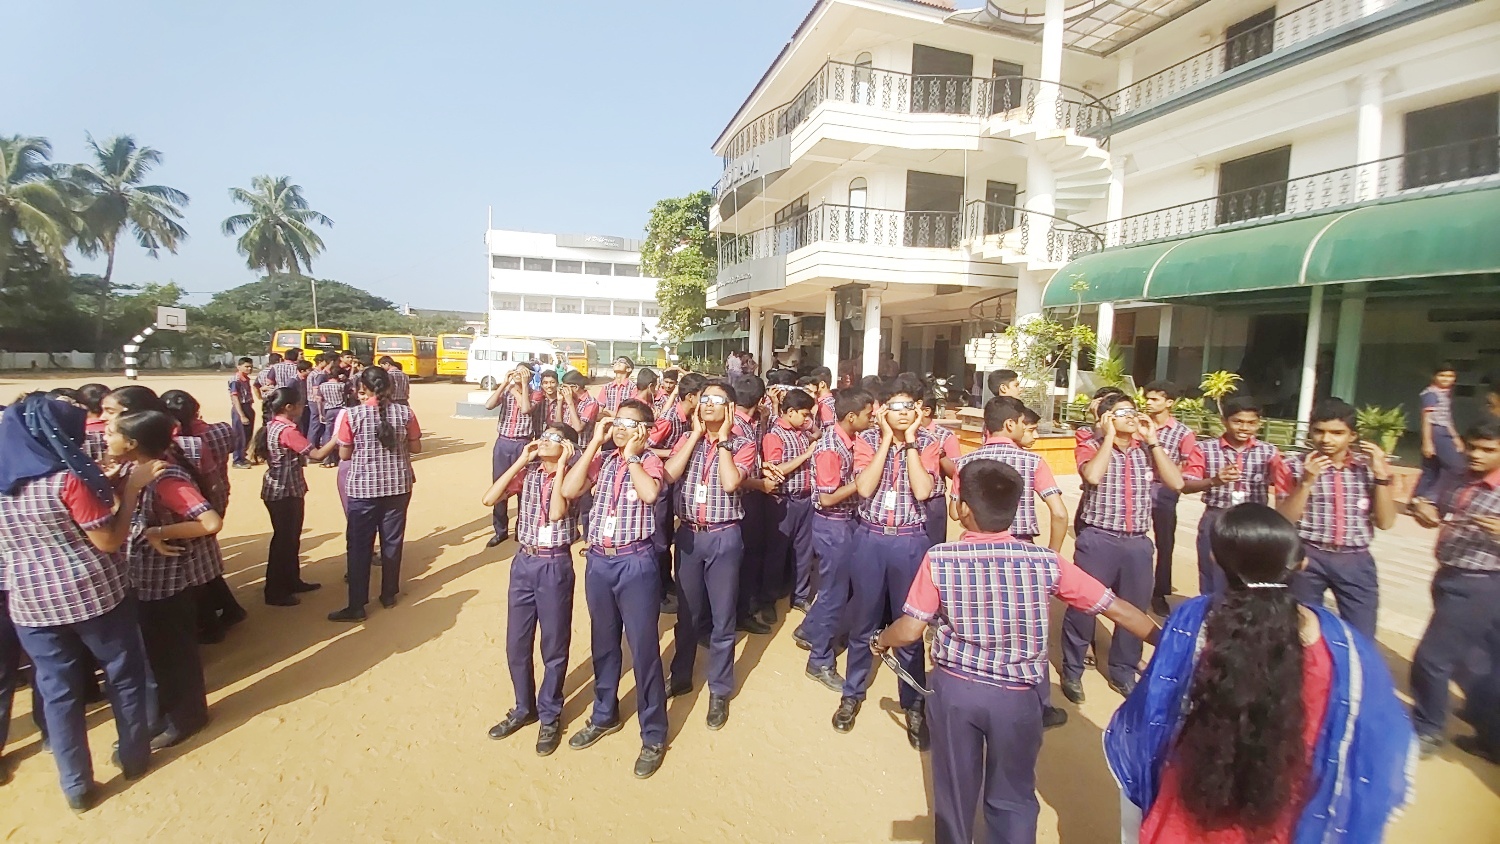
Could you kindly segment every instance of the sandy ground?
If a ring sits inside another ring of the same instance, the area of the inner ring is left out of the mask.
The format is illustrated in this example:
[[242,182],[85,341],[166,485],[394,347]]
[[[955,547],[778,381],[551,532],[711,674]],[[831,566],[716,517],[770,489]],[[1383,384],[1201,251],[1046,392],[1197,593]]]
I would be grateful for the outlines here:
[[[644,782],[629,774],[640,745],[635,723],[590,749],[536,757],[534,726],[501,743],[484,735],[513,703],[503,652],[508,559],[514,544],[486,550],[490,514],[477,502],[489,479],[490,422],[449,418],[463,386],[420,383],[412,399],[429,438],[416,466],[419,480],[411,511],[401,605],[387,612],[373,602],[369,622],[353,627],[328,623],[323,615],[342,606],[343,522],[330,471],[311,467],[308,523],[303,542],[304,577],[327,585],[295,608],[267,608],[259,599],[270,524],[258,499],[260,469],[233,471],[234,494],[223,539],[229,580],[251,615],[222,645],[204,649],[213,721],[202,736],[157,755],[150,775],[127,784],[107,762],[114,733],[106,706],[90,713],[91,745],[107,798],[85,817],[68,813],[29,716],[29,695],[18,693],[9,754],[17,765],[15,781],[0,789],[0,841],[49,842],[106,836],[112,841],[674,841],[931,841],[930,768],[907,744],[893,701],[897,682],[888,670],[878,674],[855,731],[841,736],[829,727],[838,696],[802,676],[805,659],[782,623],[771,637],[742,637],[736,666],[740,687],[727,728],[714,734],[704,727],[708,695],[700,692],[670,702],[670,748],[660,773]],[[1100,752],[1101,731],[1118,699],[1093,672],[1084,680],[1089,698],[1065,727],[1048,733],[1039,766],[1041,841],[1080,844],[1118,840],[1118,794]],[[1418,767],[1417,800],[1390,829],[1389,841],[1500,842],[1500,770],[1451,749]],[[569,735],[584,723],[592,692],[581,569],[564,720]],[[210,419],[225,419],[223,377],[147,377],[149,387],[188,389],[203,399]],[[1396,635],[1385,643],[1402,686],[1413,642]],[[1177,581],[1182,590],[1195,580],[1190,543],[1179,543]],[[634,715],[634,686],[628,672],[622,681],[622,712]],[[42,383],[0,379],[0,394]],[[662,649],[671,652],[670,617],[662,618]]]

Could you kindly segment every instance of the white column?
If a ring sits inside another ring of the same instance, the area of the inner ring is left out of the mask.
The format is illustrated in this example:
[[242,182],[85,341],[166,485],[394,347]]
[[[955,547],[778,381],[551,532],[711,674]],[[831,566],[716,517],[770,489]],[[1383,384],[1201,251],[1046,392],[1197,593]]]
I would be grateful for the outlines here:
[[1101,352],[1113,343],[1113,332],[1115,317],[1114,303],[1099,303],[1098,309],[1096,331],[1096,350]]
[[1051,271],[1037,271],[1021,269],[1017,281],[1017,293],[1015,305],[1015,315],[1016,321],[1038,317],[1041,313],[1042,292],[1047,281],[1051,276]]
[[881,290],[865,289],[864,294],[864,328],[861,376],[879,375],[881,327]]
[[1131,99],[1132,91],[1128,90],[1134,82],[1133,73],[1133,48],[1128,48],[1120,53],[1119,63],[1117,67],[1117,78],[1116,87],[1120,94],[1118,102],[1111,104],[1116,114],[1121,114],[1132,110],[1135,106]]
[[1171,339],[1174,307],[1168,305],[1159,309],[1158,347],[1155,376],[1159,380],[1165,380],[1169,373],[1170,353],[1172,344]]
[[1042,57],[1039,75],[1042,82],[1035,98],[1036,110],[1033,121],[1037,126],[1052,127],[1056,126],[1056,105],[1060,96],[1060,90],[1056,84],[1061,81],[1063,48],[1065,0],[1045,0],[1045,17],[1042,34]]
[[1297,417],[1296,421],[1300,424],[1305,424],[1310,417],[1315,397],[1316,379],[1316,370],[1320,341],[1324,294],[1324,289],[1320,284],[1312,287],[1304,349]]
[[922,358],[918,366],[919,371],[931,371],[937,374],[946,370],[948,361],[938,361],[935,357],[935,346],[938,329],[936,325],[922,326],[920,343],[922,351]]
[[746,349],[759,358],[760,351],[761,321],[761,310],[751,306],[748,310],[749,317],[748,328],[748,335]]
[[1378,167],[1370,163],[1381,159],[1383,123],[1383,83],[1387,72],[1382,70],[1364,74],[1360,80],[1360,91],[1358,112],[1356,161],[1367,166],[1361,168],[1358,176],[1357,199],[1363,201],[1379,197]]
[[1123,240],[1123,228],[1119,222],[1124,216],[1125,168],[1126,160],[1124,156],[1116,155],[1111,157],[1111,168],[1107,186],[1106,202],[1105,245],[1110,247],[1120,245]]
[[1023,223],[1027,237],[1026,254],[1041,259],[1047,259],[1048,234],[1054,222],[1053,217],[1056,213],[1055,200],[1055,177],[1049,162],[1043,157],[1038,149],[1034,146],[1028,150],[1024,210],[1037,214],[1025,213]]
[[906,371],[906,366],[902,360],[901,347],[904,325],[904,318],[900,316],[891,316],[892,325],[888,345],[888,349],[897,361],[899,371]]
[[1331,394],[1351,403],[1355,402],[1363,321],[1369,282],[1353,282],[1342,286],[1336,336],[1334,366],[1332,377]]
[[767,371],[775,365],[775,327],[777,315],[773,312],[767,312],[761,323],[762,336],[759,346],[760,350],[757,354],[757,358],[762,362],[762,368],[763,372]]
[[840,322],[837,318],[836,309],[836,302],[837,294],[831,290],[826,294],[825,303],[825,316],[823,366],[829,368],[837,379],[838,374],[840,339]]

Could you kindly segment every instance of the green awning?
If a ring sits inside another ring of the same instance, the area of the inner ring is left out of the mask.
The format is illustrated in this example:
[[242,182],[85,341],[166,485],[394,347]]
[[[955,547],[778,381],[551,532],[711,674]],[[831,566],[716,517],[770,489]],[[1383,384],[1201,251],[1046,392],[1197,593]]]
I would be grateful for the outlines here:
[[1195,236],[1176,241],[1106,251],[1082,257],[1059,269],[1043,294],[1043,307],[1064,307],[1079,303],[1079,294],[1070,287],[1079,280],[1087,282],[1082,304],[1136,300],[1159,300],[1347,282],[1500,273],[1500,189],[1483,189],[1373,204],[1334,213]]
[[[1042,306],[1047,308],[1141,299],[1149,275],[1162,256],[1181,243],[1168,241],[1089,254],[1067,264],[1053,276],[1043,294]],[[1074,285],[1084,289],[1074,290]]]

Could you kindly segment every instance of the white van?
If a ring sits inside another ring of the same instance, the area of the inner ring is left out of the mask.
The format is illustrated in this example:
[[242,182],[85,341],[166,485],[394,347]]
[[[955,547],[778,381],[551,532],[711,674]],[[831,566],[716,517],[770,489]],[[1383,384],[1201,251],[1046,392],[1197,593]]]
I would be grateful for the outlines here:
[[465,382],[477,384],[484,390],[494,390],[515,367],[519,361],[538,363],[550,368],[563,357],[552,341],[521,338],[485,336],[477,336],[469,348]]

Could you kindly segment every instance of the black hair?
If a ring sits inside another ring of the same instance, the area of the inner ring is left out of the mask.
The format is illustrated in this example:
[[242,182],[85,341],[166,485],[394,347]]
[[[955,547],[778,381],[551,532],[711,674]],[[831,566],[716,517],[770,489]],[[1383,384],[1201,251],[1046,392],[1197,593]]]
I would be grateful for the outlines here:
[[562,377],[562,383],[571,386],[587,386],[587,381],[581,373],[575,370],[570,370]]
[[921,397],[921,404],[926,408],[934,415],[936,415],[939,403],[936,392],[930,389],[925,391]]
[[272,352],[268,354],[267,361],[269,366],[283,361],[283,357],[280,353]]
[[1464,431],[1463,440],[1469,444],[1483,440],[1500,440],[1500,419],[1492,417],[1475,423]]
[[398,447],[398,435],[389,413],[391,402],[391,382],[389,373],[377,366],[367,368],[361,371],[358,381],[368,391],[376,396],[378,404],[377,411],[379,421],[376,438],[387,451],[396,451]]
[[1107,385],[1096,389],[1091,400],[1097,400],[1102,398],[1111,394],[1123,394],[1122,390],[1116,386]]
[[874,398],[868,391],[858,388],[849,388],[838,391],[835,395],[834,409],[836,418],[840,421],[851,414],[858,414],[874,403]]
[[797,377],[795,370],[783,368],[776,368],[767,373],[765,379],[768,385],[791,386],[795,385]]
[[648,367],[644,367],[636,373],[636,388],[639,390],[644,390],[655,385],[657,381],[657,375],[655,371]]
[[1352,430],[1357,430],[1357,411],[1353,406],[1339,398],[1333,397],[1319,401],[1314,405],[1309,422],[1310,427],[1319,423],[1335,421],[1342,421]]
[[316,363],[333,363],[338,361],[338,355],[328,351],[325,351],[318,354],[315,359]]
[[1101,419],[1120,403],[1127,402],[1134,406],[1135,402],[1133,397],[1120,393],[1108,394],[1100,400],[1097,412]]
[[384,367],[385,366],[392,365],[396,362],[390,355],[382,355],[376,362],[377,365]]
[[579,435],[578,431],[566,423],[562,422],[554,422],[546,425],[543,430],[555,430],[564,437],[567,441],[576,446],[579,440]]
[[1227,419],[1239,413],[1248,412],[1258,415],[1262,415],[1262,407],[1253,397],[1246,395],[1241,396],[1233,396],[1224,400],[1221,405],[1222,417]]
[[290,347],[283,354],[283,360],[295,362],[301,358],[302,354],[302,349],[295,347]]
[[48,396],[54,398],[64,398],[80,406],[84,405],[83,397],[79,390],[65,387],[59,387],[51,389],[47,393]]
[[991,393],[998,394],[1002,386],[1011,382],[1019,380],[1019,374],[1015,370],[1007,369],[1001,369],[990,372],[986,379],[986,385]]
[[252,462],[257,463],[265,462],[269,454],[269,441],[268,426],[283,409],[305,403],[300,391],[292,387],[275,389],[264,397],[262,404],[262,415],[261,424],[255,434],[250,449]]
[[312,371],[314,365],[309,361],[305,359],[300,359],[296,361],[297,370],[299,373]]
[[1298,603],[1288,584],[1303,552],[1295,526],[1265,504],[1245,503],[1226,510],[1215,524],[1210,539],[1214,558],[1227,574],[1228,590],[1212,607],[1203,625],[1204,645],[1190,685],[1186,716],[1174,750],[1180,767],[1184,808],[1205,828],[1239,827],[1247,831],[1267,829],[1281,818],[1286,807],[1296,800],[1306,772],[1303,701],[1303,660]]
[[831,385],[834,383],[833,373],[829,367],[824,366],[820,366],[811,370],[808,376],[816,379],[816,383],[825,383]]
[[997,460],[981,459],[967,462],[959,472],[959,500],[969,507],[978,528],[988,534],[1008,530],[1013,523],[1023,487],[1023,481],[1015,468]]
[[1154,380],[1146,385],[1141,392],[1145,395],[1155,392],[1164,394],[1169,401],[1174,401],[1181,396],[1181,389],[1174,383],[1167,380]]
[[243,356],[237,359],[237,365],[240,365],[248,363],[253,366],[254,362],[252,358],[247,356]]
[[864,377],[860,380],[859,387],[874,396],[880,396],[885,388],[885,380],[876,375],[869,375]]
[[654,412],[650,405],[637,399],[632,398],[621,402],[614,414],[618,417],[620,410],[630,409],[634,410],[641,416],[641,420],[645,425],[649,427],[653,425],[655,421]]
[[1436,375],[1445,372],[1452,372],[1457,374],[1458,369],[1452,361],[1441,361],[1433,368],[1433,374]]
[[684,398],[698,394],[710,382],[707,377],[699,373],[690,372],[682,374],[677,383],[677,390],[679,398]]
[[101,411],[102,399],[111,391],[108,386],[98,383],[87,383],[77,389],[80,401],[91,415],[98,416]]
[[141,385],[127,385],[109,392],[108,396],[113,398],[127,412],[150,410],[161,411],[165,410],[161,400],[153,390]]
[[[752,409],[756,407],[765,395],[765,386],[760,377],[752,374],[744,374],[734,378],[728,390],[737,405],[745,409]],[[716,386],[712,380],[707,386]]]
[[160,399],[165,410],[176,418],[184,432],[198,419],[200,412],[199,402],[190,394],[185,391],[174,389],[161,394]]
[[164,410],[154,408],[127,412],[116,417],[113,423],[120,434],[136,442],[138,451],[154,459],[165,459],[184,470],[201,492],[209,489],[196,467],[173,437],[178,425],[176,418]]
[[906,379],[899,377],[884,383],[881,391],[878,395],[882,404],[889,403],[894,396],[905,395],[910,397],[915,401],[920,401],[925,391],[919,383],[914,383]]
[[809,375],[798,378],[795,386],[809,388],[816,388],[821,382],[816,376]]
[[986,402],[983,411],[983,422],[984,430],[990,434],[998,434],[1003,428],[1006,422],[1022,418],[1025,410],[1024,404],[1014,397],[1004,396],[996,396]]
[[635,363],[629,356],[619,356],[614,359],[614,362],[624,362],[632,371],[635,367]]
[[555,381],[559,380],[555,370],[550,368],[542,371],[540,378],[544,381],[550,376]]
[[1022,416],[1023,424],[1028,426],[1040,424],[1041,418],[1039,413],[1029,407],[1023,407]]
[[682,373],[680,369],[673,367],[675,368],[668,368],[661,373],[661,377],[665,380],[673,381],[674,383],[680,380]]
[[816,404],[815,399],[805,391],[800,389],[793,389],[786,392],[781,400],[781,412],[800,410],[811,410]]

